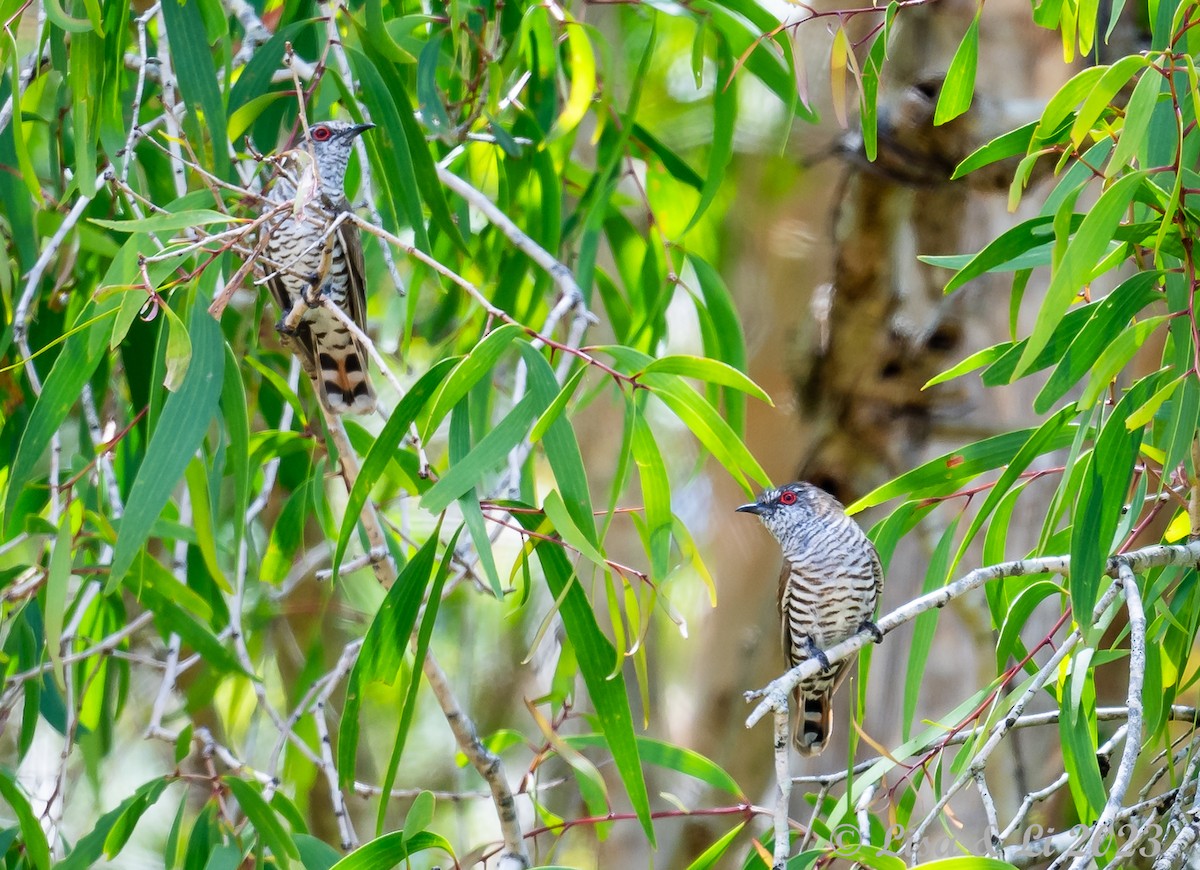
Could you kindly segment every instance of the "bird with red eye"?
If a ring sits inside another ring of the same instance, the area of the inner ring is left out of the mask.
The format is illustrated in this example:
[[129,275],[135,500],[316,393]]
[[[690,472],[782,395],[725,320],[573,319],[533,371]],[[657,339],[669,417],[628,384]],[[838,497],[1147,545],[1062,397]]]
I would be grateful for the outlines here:
[[755,502],[738,507],[736,511],[756,514],[784,551],[778,590],[778,603],[785,660],[789,669],[808,659],[818,659],[824,670],[796,686],[793,706],[798,717],[792,735],[799,754],[813,756],[824,750],[831,734],[833,694],[849,672],[852,658],[831,664],[823,651],[862,631],[871,632],[877,642],[883,638],[872,618],[883,587],[883,569],[872,542],[833,496],[810,483],[798,482],[762,492]]
[[365,272],[362,246],[357,224],[342,217],[352,209],[343,186],[354,142],[374,125],[332,120],[311,124],[302,143],[276,159],[279,171],[267,193],[264,255],[267,283],[283,314],[276,327],[283,344],[297,353],[322,405],[333,414],[373,412],[377,398],[368,374],[368,350],[329,306],[339,308],[364,334],[367,330]]

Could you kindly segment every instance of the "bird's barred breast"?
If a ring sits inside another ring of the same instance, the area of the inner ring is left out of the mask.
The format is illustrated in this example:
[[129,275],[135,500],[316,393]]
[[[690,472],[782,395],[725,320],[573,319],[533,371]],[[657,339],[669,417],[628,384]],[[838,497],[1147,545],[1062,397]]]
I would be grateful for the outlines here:
[[[791,571],[780,603],[784,618],[788,620],[793,638],[800,642],[805,635],[811,636],[818,647],[827,648],[854,634],[866,619],[871,619],[877,602],[878,589],[869,542],[855,524],[856,535],[839,523],[824,527],[807,537],[784,556]],[[854,525],[848,518],[845,523]]]
[[[311,220],[299,220],[289,215],[273,226],[268,239],[266,253],[277,269],[281,269],[281,278],[290,295],[296,297],[306,292],[309,285],[308,276],[320,272],[325,244],[322,225]],[[323,288],[335,304],[344,305],[347,289],[347,262],[339,240],[335,235],[328,276],[322,276],[325,280]]]

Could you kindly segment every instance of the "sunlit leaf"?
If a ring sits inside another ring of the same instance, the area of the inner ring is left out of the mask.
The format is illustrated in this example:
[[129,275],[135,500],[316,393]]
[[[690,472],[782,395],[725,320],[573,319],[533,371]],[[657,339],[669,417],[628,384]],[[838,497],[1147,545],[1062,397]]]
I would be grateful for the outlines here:
[[982,9],[976,14],[953,57],[947,70],[934,114],[934,124],[939,125],[949,122],[969,109],[973,100],[979,49],[979,30]]
[[409,838],[405,837],[404,831],[396,831],[382,836],[365,844],[336,863],[331,870],[392,870],[400,862],[412,855],[431,849],[438,849],[453,857],[454,853],[450,843],[439,835],[426,831],[416,834]]

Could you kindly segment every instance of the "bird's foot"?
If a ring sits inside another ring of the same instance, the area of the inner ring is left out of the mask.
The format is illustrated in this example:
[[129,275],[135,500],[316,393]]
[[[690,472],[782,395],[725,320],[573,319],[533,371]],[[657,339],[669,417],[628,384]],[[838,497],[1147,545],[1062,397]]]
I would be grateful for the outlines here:
[[874,643],[881,643],[883,638],[883,634],[877,625],[871,619],[864,619],[857,630],[859,632],[866,631],[872,635]]
[[815,659],[821,664],[823,671],[828,672],[831,670],[831,665],[824,651],[817,647],[811,636],[806,636],[805,641],[806,653],[809,659]]
[[275,330],[281,335],[289,338],[295,336],[297,331],[296,327],[288,324],[288,315],[284,315],[275,325]]
[[309,283],[304,294],[303,299],[304,303],[310,308],[317,308],[321,306],[324,295],[324,290],[320,278],[317,274],[314,273],[309,276]]

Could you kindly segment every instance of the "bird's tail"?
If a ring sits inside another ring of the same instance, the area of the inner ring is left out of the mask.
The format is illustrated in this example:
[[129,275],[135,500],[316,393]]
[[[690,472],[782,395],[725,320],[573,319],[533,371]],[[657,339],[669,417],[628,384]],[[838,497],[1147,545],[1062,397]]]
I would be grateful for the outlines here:
[[310,320],[301,320],[292,333],[277,326],[283,345],[297,354],[323,406],[333,414],[368,414],[376,409],[376,395],[366,371],[368,357],[364,347],[346,328],[324,309],[318,308],[313,311]]
[[367,357],[363,348],[355,341],[351,341],[349,346],[335,350],[328,350],[318,345],[319,391],[323,402],[330,411],[337,414],[351,413],[366,414],[374,411],[376,404],[375,392],[366,372]]
[[821,753],[825,748],[831,732],[832,716],[832,689],[813,695],[803,695],[797,690],[793,695],[794,704],[797,714],[793,732],[793,741],[796,749],[802,756],[814,756]]

